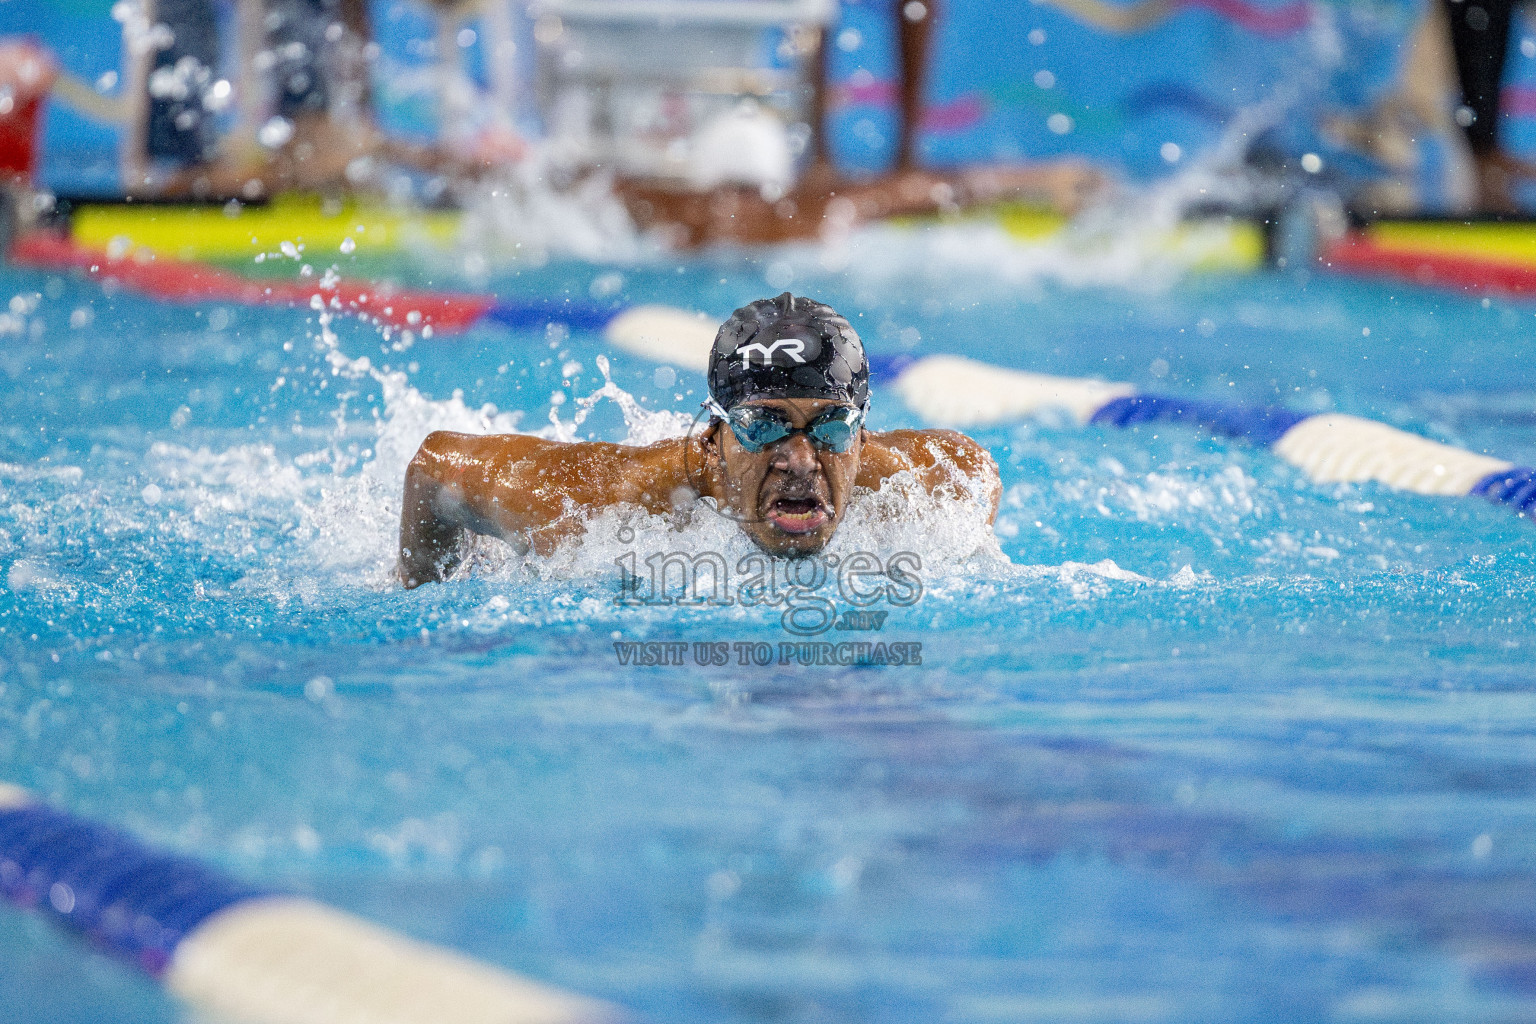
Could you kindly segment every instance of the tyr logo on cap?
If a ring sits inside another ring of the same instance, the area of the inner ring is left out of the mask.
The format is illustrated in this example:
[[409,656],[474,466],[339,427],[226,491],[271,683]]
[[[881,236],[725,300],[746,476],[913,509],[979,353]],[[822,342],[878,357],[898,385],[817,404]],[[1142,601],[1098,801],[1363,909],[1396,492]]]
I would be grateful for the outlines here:
[[784,360],[775,358],[776,353],[781,351],[796,364],[803,364],[807,361],[803,354],[805,346],[804,340],[796,338],[780,338],[765,346],[760,342],[753,342],[740,346],[737,351],[741,358],[741,364],[744,368],[754,362],[754,353],[759,357],[755,361],[762,365],[788,365]]
[[762,335],[738,346],[732,356],[740,357],[740,365],[744,368],[754,365],[783,367],[804,365],[817,359],[821,350],[821,339],[812,332],[792,329],[767,340],[762,340]]

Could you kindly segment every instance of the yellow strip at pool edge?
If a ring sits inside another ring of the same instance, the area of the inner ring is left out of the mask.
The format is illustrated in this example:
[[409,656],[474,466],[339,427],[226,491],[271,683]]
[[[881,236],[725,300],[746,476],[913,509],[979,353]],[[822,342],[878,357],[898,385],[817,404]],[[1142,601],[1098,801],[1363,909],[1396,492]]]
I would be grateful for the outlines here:
[[1053,237],[1065,227],[1070,218],[1060,212],[1019,203],[1004,203],[995,208],[998,223],[1011,237],[1023,241],[1042,241]]
[[1189,264],[1191,270],[1232,272],[1258,270],[1265,262],[1265,245],[1263,233],[1259,226],[1248,221],[1211,219],[1187,221],[1171,232],[1166,245],[1169,251],[1193,257]]
[[337,251],[344,238],[352,238],[359,251],[393,251],[415,238],[441,245],[452,244],[459,229],[459,214],[452,212],[416,212],[405,214],[348,203],[328,211],[317,198],[285,197],[265,206],[253,207],[123,205],[81,206],[71,215],[74,240],[88,246],[108,247],[118,245],[149,250],[179,259],[244,259],[262,252],[276,252],[281,241],[303,244],[311,252]]
[[[1171,230],[1160,233],[1150,242],[1156,250],[1164,252],[1180,264],[1197,271],[1247,271],[1259,268],[1264,262],[1265,248],[1263,234],[1258,226],[1248,221],[1228,218],[1204,218],[1185,221]],[[1022,204],[1007,203],[994,208],[996,221],[1012,238],[1025,243],[1043,243],[1058,237],[1070,224],[1069,218],[1058,212]]]
[[1536,266],[1536,228],[1529,224],[1465,222],[1377,222],[1368,226],[1364,232],[1377,247],[1385,251],[1478,258]]
[[[248,259],[261,252],[276,253],[281,242],[301,243],[312,253],[337,250],[345,238],[352,238],[360,252],[387,252],[397,250],[415,239],[446,247],[457,239],[461,214],[447,211],[402,213],[348,202],[330,211],[316,197],[286,196],[266,205],[253,207],[124,205],[82,205],[72,213],[73,238],[85,246],[143,248],[174,258],[212,260]],[[1262,266],[1264,255],[1263,235],[1255,224],[1239,220],[1195,220],[1178,226],[1157,241],[1157,246],[1198,271],[1247,271]],[[1047,241],[1063,232],[1069,219],[1058,213],[1018,204],[1002,204],[990,214],[1011,237],[1026,243]],[[1536,240],[1531,241],[1532,258],[1536,261]]]

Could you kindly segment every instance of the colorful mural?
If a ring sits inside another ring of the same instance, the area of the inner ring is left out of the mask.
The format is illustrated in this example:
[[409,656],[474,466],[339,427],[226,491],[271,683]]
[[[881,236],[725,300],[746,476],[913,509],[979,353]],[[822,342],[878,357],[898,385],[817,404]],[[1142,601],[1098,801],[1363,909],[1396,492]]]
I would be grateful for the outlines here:
[[[1480,178],[1459,131],[1461,111],[1441,6],[1412,0],[1045,0],[1030,4],[984,0],[939,2],[917,152],[932,166],[1082,157],[1122,180],[1166,177],[1207,157],[1227,132],[1247,133],[1237,149],[1253,167],[1301,175],[1358,203],[1393,211],[1451,212],[1476,206]],[[43,118],[39,183],[61,194],[110,196],[121,191],[129,71],[124,55],[147,30],[137,0],[16,0],[0,4],[0,36],[27,36],[51,50],[61,74]],[[381,127],[391,135],[428,143],[442,136],[437,69],[442,46],[456,47],[456,65],[482,92],[481,103],[497,95],[477,18],[462,15],[444,43],[440,9],[419,0],[370,0],[365,9],[374,44],[370,101]],[[830,153],[846,172],[878,171],[892,160],[896,139],[895,1],[843,0],[827,36]],[[1536,152],[1536,29],[1516,14],[1504,73],[1501,145],[1516,158]],[[543,131],[533,73],[534,20],[516,3],[511,18],[518,86],[504,119],[520,134],[535,138]],[[234,80],[228,40],[238,12],[234,0],[207,0],[219,26],[225,77]],[[762,48],[765,65],[784,65],[783,47],[771,31]],[[233,106],[206,111],[216,131],[227,130],[238,114]],[[1529,198],[1515,165],[1512,202]]]

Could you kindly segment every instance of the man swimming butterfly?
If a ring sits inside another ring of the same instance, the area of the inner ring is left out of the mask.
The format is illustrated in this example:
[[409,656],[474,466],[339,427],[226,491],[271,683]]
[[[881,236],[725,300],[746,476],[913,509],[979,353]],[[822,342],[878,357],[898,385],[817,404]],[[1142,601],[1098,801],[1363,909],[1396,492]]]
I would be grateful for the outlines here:
[[519,434],[481,436],[439,431],[427,436],[405,473],[398,572],[407,589],[448,577],[462,557],[464,530],[500,538],[520,549],[548,555],[561,540],[583,533],[587,513],[612,505],[634,505],[654,515],[686,512],[703,496],[739,523],[750,538],[771,555],[795,557],[818,553],[834,535],[856,490],[876,490],[891,476],[910,470],[932,495],[981,494],[995,517],[1001,487],[996,465],[987,450],[963,434],[945,430],[895,430],[875,434],[864,427],[869,405],[869,366],[860,340],[849,322],[825,304],[786,293],[739,308],[717,333],[709,364],[709,424],[703,431],[643,447],[603,442],[557,442]]

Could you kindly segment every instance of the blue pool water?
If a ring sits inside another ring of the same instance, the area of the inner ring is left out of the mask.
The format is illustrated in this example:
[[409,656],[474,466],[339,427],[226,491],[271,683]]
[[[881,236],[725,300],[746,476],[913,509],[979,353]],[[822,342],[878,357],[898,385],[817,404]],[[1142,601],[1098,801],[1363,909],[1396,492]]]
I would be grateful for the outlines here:
[[[917,667],[620,666],[615,641],[768,642],[790,639],[770,608],[617,607],[618,558],[628,550],[746,553],[732,527],[703,512],[678,533],[665,523],[599,521],[586,548],[527,563],[485,544],[466,578],[405,593],[390,578],[402,466],[428,429],[542,428],[603,385],[596,358],[644,409],[692,413],[702,379],[668,375],[587,335],[488,329],[400,346],[356,321],[336,322],[334,356],[305,312],[163,305],[58,277],[2,270],[0,299],[16,296],[0,329],[0,777],[264,885],[307,892],[410,933],[666,1021],[1515,1022],[1536,1016],[1536,678],[1532,671],[1532,524],[1484,501],[1420,498],[1372,486],[1315,486],[1270,454],[1166,425],[1126,432],[1039,421],[978,431],[1001,467],[1006,493],[994,533],[962,506],[919,507],[891,522],[892,496],[866,502],[839,536],[840,550],[921,556],[922,598],[891,610],[879,639],[923,644]],[[1536,307],[1316,277],[1205,277],[1142,288],[1142,275],[1007,251],[983,228],[928,236],[874,234],[835,258],[811,250],[614,268],[561,262],[491,276],[503,296],[560,292],[725,311],[789,284],[850,312],[872,351],[956,352],[1018,368],[1129,381],[1162,392],[1355,413],[1536,465],[1536,389],[1530,375]],[[0,908],[0,1020],[175,1021],[181,1012],[148,983],[18,911]],[[673,426],[599,402],[577,433],[617,439]],[[411,283],[462,284],[431,262],[395,268]],[[888,392],[875,396],[877,426],[916,425]]]

